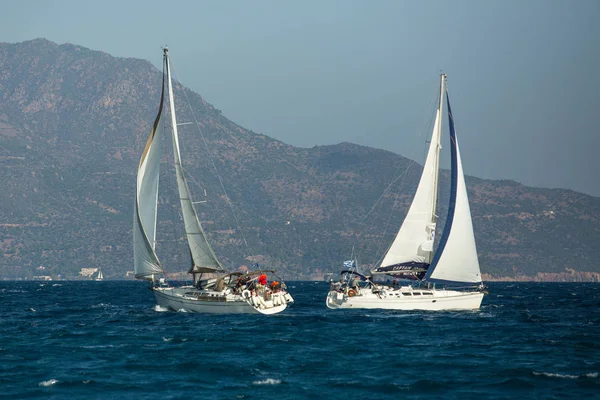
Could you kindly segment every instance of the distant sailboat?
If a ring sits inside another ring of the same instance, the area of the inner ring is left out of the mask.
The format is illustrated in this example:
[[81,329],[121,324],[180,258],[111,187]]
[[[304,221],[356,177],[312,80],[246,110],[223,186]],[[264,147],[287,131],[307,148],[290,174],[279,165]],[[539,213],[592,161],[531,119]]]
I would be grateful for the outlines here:
[[[238,272],[229,273],[218,260],[209,242],[198,217],[182,167],[168,51],[165,47],[163,61],[163,78],[161,98],[158,112],[140,160],[137,177],[137,187],[133,227],[134,263],[135,277],[139,279],[150,280],[158,305],[174,310],[213,313],[250,313],[273,314],[283,311],[293,299],[281,280],[266,284],[266,273],[271,271],[255,271],[243,274]],[[187,242],[192,260],[192,267],[188,272],[193,275],[194,285],[172,287],[163,277],[165,272],[156,252],[158,191],[159,185],[161,125],[166,88],[170,110],[173,152],[177,183]],[[208,278],[202,279],[207,274]]]
[[[432,137],[422,175],[410,208],[393,242],[379,266],[371,271],[372,275],[390,275],[397,278],[411,278],[419,281],[417,285],[397,286],[377,285],[371,278],[358,273],[355,268],[345,269],[346,279],[331,288],[326,300],[327,308],[375,308],[407,310],[479,309],[484,295],[484,287],[481,278],[469,205],[459,149],[446,84],[446,74],[441,74],[439,105],[436,114]],[[437,216],[436,212],[439,166],[444,98],[448,106],[451,158],[451,187],[449,208],[445,226],[438,247],[434,250]],[[346,262],[346,266],[354,267],[353,262]]]
[[100,267],[98,270],[98,273],[95,279],[97,281],[102,281],[103,279],[103,275]]

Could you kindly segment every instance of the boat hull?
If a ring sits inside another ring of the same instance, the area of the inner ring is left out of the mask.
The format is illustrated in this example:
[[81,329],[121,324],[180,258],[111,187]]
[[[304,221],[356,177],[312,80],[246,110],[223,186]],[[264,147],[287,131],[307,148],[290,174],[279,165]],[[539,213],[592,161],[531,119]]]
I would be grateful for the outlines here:
[[222,314],[276,314],[286,310],[288,302],[292,302],[294,300],[279,299],[283,301],[263,301],[263,307],[259,306],[258,302],[254,302],[237,295],[221,295],[215,292],[199,291],[191,287],[166,288],[160,287],[156,287],[152,289],[155,295],[156,301],[159,306],[174,311],[181,311],[201,313]]
[[[348,296],[348,294],[335,291],[330,291],[327,297],[326,302],[327,307],[331,309],[378,309],[401,310],[425,310],[432,311],[455,310],[475,310],[479,309],[484,295],[482,292],[465,292],[449,290],[435,290],[417,291],[412,292],[406,291],[407,295],[402,295],[402,289],[393,291],[384,291],[377,294],[368,289],[362,289],[354,296]],[[415,292],[420,294],[415,296]],[[423,292],[428,293],[423,296]]]

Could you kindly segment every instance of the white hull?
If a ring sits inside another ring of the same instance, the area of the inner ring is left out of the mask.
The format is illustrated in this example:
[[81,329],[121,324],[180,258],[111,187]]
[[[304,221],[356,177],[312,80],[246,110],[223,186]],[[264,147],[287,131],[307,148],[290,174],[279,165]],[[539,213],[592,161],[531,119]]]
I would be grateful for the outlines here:
[[378,293],[374,293],[370,288],[359,289],[356,296],[348,296],[348,294],[335,291],[329,291],[326,301],[327,307],[331,309],[345,308],[370,309],[413,310],[427,310],[431,311],[454,310],[479,310],[484,294],[481,292],[470,291],[466,292],[440,289],[412,289],[408,287],[403,287],[398,289],[387,288],[382,290]]
[[253,313],[256,314],[276,314],[284,311],[287,307],[287,303],[293,302],[292,297],[286,292],[276,293],[270,296],[269,300],[256,296],[244,298],[243,296],[230,293],[212,291],[210,290],[199,290],[190,286],[188,287],[158,287],[152,288],[159,306],[175,311],[182,311],[202,313],[225,314]]

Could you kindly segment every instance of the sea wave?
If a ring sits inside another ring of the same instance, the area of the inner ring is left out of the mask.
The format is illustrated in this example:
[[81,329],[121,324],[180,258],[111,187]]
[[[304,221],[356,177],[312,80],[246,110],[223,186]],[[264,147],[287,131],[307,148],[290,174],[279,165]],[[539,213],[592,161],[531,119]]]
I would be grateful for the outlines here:
[[[296,303],[281,314],[270,317],[251,314],[223,315],[172,312],[157,306],[153,295],[140,282],[116,281],[107,286],[84,282],[62,282],[63,287],[41,287],[43,295],[33,296],[40,282],[0,282],[3,311],[0,326],[0,377],[2,396],[16,399],[37,397],[74,398],[100,397],[104,400],[131,398],[151,399],[208,397],[234,399],[283,397],[287,400],[354,397],[377,399],[405,397],[417,400],[436,398],[483,398],[508,399],[561,397],[578,398],[597,398],[600,388],[600,329],[600,283],[564,285],[540,284],[520,285],[512,289],[501,283],[492,285],[494,292],[505,296],[486,295],[481,312],[410,312],[383,310],[328,310],[323,303],[328,290],[327,283],[293,282]],[[577,301],[572,301],[569,292],[581,293]],[[513,296],[525,294],[522,300]]]
[[38,384],[38,386],[44,387],[48,387],[53,385],[59,382],[59,381],[55,379],[51,379],[49,380],[43,381]]
[[253,384],[256,385],[274,385],[281,384],[282,381],[279,379],[268,378],[266,379],[257,381],[253,381]]
[[578,375],[568,374],[564,374],[548,372],[540,372],[534,371],[533,374],[537,376],[542,376],[554,378],[567,379],[591,378],[597,378],[599,374],[597,372],[589,373]]

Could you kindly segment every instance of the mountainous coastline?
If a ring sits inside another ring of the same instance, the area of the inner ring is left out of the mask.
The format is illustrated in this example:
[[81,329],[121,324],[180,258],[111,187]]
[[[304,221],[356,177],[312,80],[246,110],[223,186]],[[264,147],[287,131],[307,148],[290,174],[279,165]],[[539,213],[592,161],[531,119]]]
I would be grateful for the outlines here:
[[[68,43],[61,45],[42,39],[13,44],[0,43],[0,185],[0,279],[29,278],[36,276],[77,277],[82,268],[101,268],[106,278],[122,279],[132,268],[131,228],[137,164],[158,106],[161,74],[149,61],[115,57]],[[298,148],[238,126],[193,91],[175,83],[179,121],[198,121],[210,152],[193,124],[181,127],[183,162],[196,200],[203,199],[205,189],[207,203],[198,206],[199,214],[221,260],[233,268],[258,262],[262,266],[275,269],[287,279],[322,279],[325,273],[337,273],[354,246],[361,263],[368,265],[378,260],[396,232],[415,191],[422,167],[412,161],[387,151],[347,143],[309,148]],[[562,189],[531,188],[512,181],[498,181],[467,177],[473,219],[481,267],[487,280],[600,280],[600,198]],[[159,230],[170,233],[173,239],[158,243],[158,252],[168,272],[187,271],[189,260],[177,218],[179,203],[167,157],[161,182],[167,191],[161,196]],[[447,204],[447,190],[440,188],[440,205]],[[216,167],[223,180],[226,194],[212,170]]]

